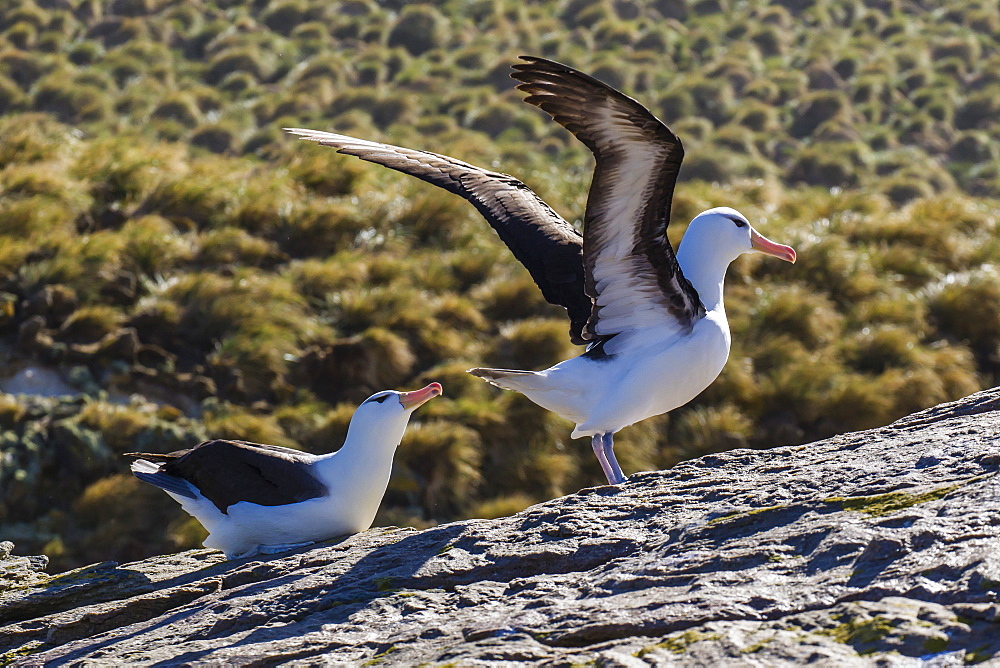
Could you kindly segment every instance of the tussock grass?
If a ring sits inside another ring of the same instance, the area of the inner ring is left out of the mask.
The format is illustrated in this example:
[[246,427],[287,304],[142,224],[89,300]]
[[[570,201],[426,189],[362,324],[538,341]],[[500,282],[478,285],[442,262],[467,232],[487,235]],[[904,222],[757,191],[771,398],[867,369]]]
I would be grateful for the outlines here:
[[247,175],[245,170],[234,172],[227,168],[233,164],[221,159],[206,159],[191,163],[190,168],[173,174],[165,174],[145,198],[139,208],[140,213],[157,213],[173,221],[202,228],[221,227],[231,220]]
[[[196,543],[179,543],[172,540],[163,541],[159,534],[164,527],[172,523],[174,512],[164,501],[169,501],[154,487],[144,484],[128,473],[117,473],[99,479],[84,489],[74,504],[73,513],[76,520],[86,531],[73,545],[72,549],[94,562],[110,551],[132,558],[145,554],[144,541],[162,542],[163,548],[176,550],[196,546]],[[61,562],[65,565],[67,554],[58,554]],[[63,551],[69,551],[64,543]]]
[[423,508],[460,507],[464,499],[472,497],[480,484],[482,475],[480,471],[481,446],[479,434],[470,428],[447,422],[430,421],[412,423],[404,436],[395,460],[404,473],[393,484],[393,492],[411,492]]
[[107,276],[112,275],[117,265],[117,256],[122,242],[115,234],[103,232],[88,236],[75,236],[56,229],[54,234],[36,242],[34,252],[25,257],[26,263],[18,268],[18,281],[34,290],[49,285],[62,284],[71,289],[88,302],[96,299]]
[[566,320],[532,318],[519,321],[501,331],[500,335],[493,343],[486,357],[489,366],[520,369],[540,369],[551,365],[577,352],[568,342]]
[[80,412],[79,419],[82,425],[100,433],[113,451],[120,454],[136,450],[136,438],[143,430],[147,429],[152,419],[152,415],[130,406],[122,406],[99,401],[95,401],[87,404]]
[[76,212],[70,206],[47,197],[22,197],[6,199],[0,203],[0,208],[4,221],[5,235],[12,239],[37,240],[44,238],[48,241],[53,241],[62,234],[69,234],[72,230]]
[[295,448],[301,447],[286,434],[277,420],[271,416],[257,414],[227,403],[221,403],[207,408],[203,419],[206,430],[215,438],[228,438]]
[[80,184],[70,179],[57,164],[45,163],[31,163],[24,165],[10,165],[0,172],[0,185],[6,197],[17,198],[27,198],[38,196],[62,202],[68,205],[85,204],[85,200],[80,192]]
[[525,494],[514,494],[505,496],[501,496],[486,500],[469,510],[469,517],[490,519],[509,516],[521,511],[534,503],[536,500]]
[[110,112],[110,107],[106,93],[102,88],[89,83],[79,83],[61,73],[54,73],[46,78],[35,87],[32,99],[32,105],[35,110],[51,114],[60,121],[68,124],[89,123],[99,122],[107,118]]
[[349,288],[358,288],[368,282],[368,269],[366,264],[354,254],[342,254],[323,259],[309,259],[289,263],[283,271],[299,292],[314,305],[322,305],[329,300],[335,304],[338,300],[336,293]]
[[120,255],[120,261],[123,267],[131,271],[149,276],[165,275],[175,268],[185,265],[194,258],[195,240],[189,235],[183,235],[167,220],[159,216],[145,216],[128,220],[121,229],[121,233],[125,240]]
[[58,338],[63,341],[81,343],[89,343],[97,341],[107,334],[117,330],[123,322],[123,315],[120,310],[108,305],[83,306],[72,313],[62,324],[58,332]]
[[996,348],[996,334],[1000,316],[994,307],[1000,306],[1000,283],[997,269],[992,265],[986,265],[971,271],[948,275],[941,282],[930,287],[930,313],[943,330],[960,341],[968,343],[979,354],[991,354]]
[[274,242],[255,236],[239,227],[224,227],[220,229],[210,230],[198,236],[196,261],[206,267],[241,265],[255,267],[274,264],[280,257],[277,246]]
[[735,406],[729,403],[724,403],[719,405],[698,407],[680,412],[670,425],[668,442],[670,448],[665,452],[667,463],[672,463],[696,453],[700,454],[723,451],[747,446],[754,434],[753,421]]

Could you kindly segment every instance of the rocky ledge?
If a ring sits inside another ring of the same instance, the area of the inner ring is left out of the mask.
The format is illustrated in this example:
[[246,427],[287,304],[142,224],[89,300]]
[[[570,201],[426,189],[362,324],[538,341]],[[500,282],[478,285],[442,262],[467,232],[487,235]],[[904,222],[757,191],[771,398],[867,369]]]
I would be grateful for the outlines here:
[[889,426],[805,445],[762,451],[739,450],[695,459],[665,471],[635,474],[621,488],[602,486],[543,503],[508,518],[457,522],[422,531],[385,528],[272,558],[225,562],[217,551],[193,551],[122,565],[109,562],[54,576],[40,574],[38,560],[6,556],[0,601],[0,662],[23,664],[327,664],[337,662],[377,664],[543,662],[554,663],[783,665],[818,660],[829,665],[949,665],[985,660],[1000,652],[1000,390],[992,390],[904,418]]

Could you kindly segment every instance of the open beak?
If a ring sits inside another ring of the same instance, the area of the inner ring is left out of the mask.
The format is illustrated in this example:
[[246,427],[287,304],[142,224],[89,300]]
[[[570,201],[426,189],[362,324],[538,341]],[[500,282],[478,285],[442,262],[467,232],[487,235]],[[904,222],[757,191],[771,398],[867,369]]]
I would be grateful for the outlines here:
[[399,400],[404,409],[409,410],[415,409],[433,398],[442,394],[443,390],[442,386],[438,382],[433,382],[425,387],[416,391],[400,393]]
[[796,253],[794,249],[789,246],[784,245],[773,242],[761,235],[755,230],[751,229],[751,245],[753,249],[765,254],[770,255],[794,264],[796,260]]

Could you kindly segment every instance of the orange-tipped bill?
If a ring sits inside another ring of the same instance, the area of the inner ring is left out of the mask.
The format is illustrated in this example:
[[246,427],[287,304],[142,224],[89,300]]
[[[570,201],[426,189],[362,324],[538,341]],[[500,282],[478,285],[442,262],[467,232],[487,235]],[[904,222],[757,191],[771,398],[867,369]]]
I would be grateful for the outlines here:
[[789,246],[776,243],[771,241],[753,230],[751,232],[751,244],[752,248],[765,254],[773,256],[791,263],[795,263],[796,259],[796,253],[794,249]]
[[416,391],[400,393],[399,400],[404,409],[409,410],[415,409],[433,398],[442,394],[443,390],[442,386],[437,382],[433,382],[425,387]]

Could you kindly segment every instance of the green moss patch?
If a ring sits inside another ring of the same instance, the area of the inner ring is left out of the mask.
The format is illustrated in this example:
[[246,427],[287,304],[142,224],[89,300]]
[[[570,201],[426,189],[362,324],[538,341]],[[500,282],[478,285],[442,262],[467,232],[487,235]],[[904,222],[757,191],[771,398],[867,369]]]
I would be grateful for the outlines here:
[[396,590],[397,588],[393,586],[394,578],[387,576],[375,578],[374,583],[378,592],[391,592]]
[[913,494],[905,492],[892,492],[879,495],[852,497],[830,497],[823,500],[827,503],[839,504],[843,510],[862,512],[875,517],[881,517],[920,504],[940,499],[957,489],[960,485],[953,485],[918,494]]
[[713,519],[708,522],[709,525],[713,524],[730,521],[755,515],[783,509],[789,507],[786,505],[776,505],[774,506],[764,507],[747,511],[734,511]]
[[742,649],[740,653],[747,654],[751,654],[756,653],[760,651],[768,644],[774,639],[772,638],[766,638]]
[[11,665],[26,657],[39,652],[45,648],[45,643],[38,641],[33,641],[27,643],[16,649],[0,654],[0,666],[6,666]]
[[643,648],[632,655],[638,658],[643,658],[648,654],[657,650],[662,649],[677,654],[685,653],[689,646],[695,643],[705,641],[714,641],[722,638],[721,634],[712,632],[712,633],[703,632],[691,629],[667,638],[659,643]]
[[858,653],[867,653],[875,650],[865,646],[870,646],[887,636],[893,629],[893,623],[888,619],[879,615],[867,620],[857,619],[852,619],[831,629],[818,630],[816,634],[829,636],[839,643],[852,645],[856,647],[861,646]]
[[379,664],[383,662],[386,658],[390,654],[396,651],[397,647],[393,645],[383,651],[378,653],[371,659],[362,664],[364,666],[370,666]]

